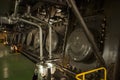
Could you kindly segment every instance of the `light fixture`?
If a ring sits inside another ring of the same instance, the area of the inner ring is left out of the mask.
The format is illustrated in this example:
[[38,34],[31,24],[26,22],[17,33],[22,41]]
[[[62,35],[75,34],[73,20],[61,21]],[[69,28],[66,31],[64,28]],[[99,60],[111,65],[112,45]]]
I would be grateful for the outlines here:
[[5,33],[8,31],[4,30]]

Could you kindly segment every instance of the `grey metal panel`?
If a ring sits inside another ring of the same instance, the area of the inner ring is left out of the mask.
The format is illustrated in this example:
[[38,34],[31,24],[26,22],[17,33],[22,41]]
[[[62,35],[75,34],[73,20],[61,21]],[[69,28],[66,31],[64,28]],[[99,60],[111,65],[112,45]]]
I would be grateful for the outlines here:
[[119,7],[120,3],[119,5],[120,1],[118,0],[114,0],[116,1],[110,0],[106,0],[105,9],[106,18],[107,24],[107,29],[105,30],[107,30],[106,34],[107,32],[106,37],[104,51],[104,55],[103,56],[106,63],[108,65],[112,63],[115,63],[117,54],[118,53],[118,49],[120,34],[120,21],[119,23],[120,19],[120,8]]

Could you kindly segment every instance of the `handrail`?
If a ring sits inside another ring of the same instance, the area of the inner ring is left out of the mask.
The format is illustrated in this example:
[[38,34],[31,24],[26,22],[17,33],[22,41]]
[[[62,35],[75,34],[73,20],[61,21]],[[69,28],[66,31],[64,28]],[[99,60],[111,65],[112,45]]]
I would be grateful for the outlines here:
[[[107,71],[105,67],[101,67],[101,68],[94,69],[86,72],[81,73],[76,75],[76,79],[79,80],[85,80],[85,75],[88,74],[96,72],[102,70],[104,70],[104,79],[99,79],[102,80],[107,80]],[[80,78],[82,75],[82,79]]]

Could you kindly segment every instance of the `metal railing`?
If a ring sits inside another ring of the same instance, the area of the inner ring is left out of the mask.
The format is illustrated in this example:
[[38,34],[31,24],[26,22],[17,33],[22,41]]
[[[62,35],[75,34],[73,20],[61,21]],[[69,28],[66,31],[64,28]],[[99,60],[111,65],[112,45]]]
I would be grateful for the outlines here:
[[97,72],[101,70],[105,71],[104,72],[104,78],[99,79],[102,80],[107,80],[107,71],[105,67],[101,67],[101,68],[94,69],[86,72],[81,73],[76,75],[76,79],[79,80],[87,80],[85,79],[86,75]]

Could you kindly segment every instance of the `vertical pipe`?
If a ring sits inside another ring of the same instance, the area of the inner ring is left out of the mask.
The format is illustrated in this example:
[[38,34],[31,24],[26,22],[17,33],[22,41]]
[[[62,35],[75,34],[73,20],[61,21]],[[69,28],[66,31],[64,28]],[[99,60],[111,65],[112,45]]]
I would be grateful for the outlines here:
[[52,59],[52,29],[49,25],[49,59]]
[[40,46],[40,59],[42,62],[43,58],[43,49],[42,36],[42,30],[40,26],[39,28],[39,32],[40,44],[39,42]]
[[81,24],[82,29],[83,29],[86,36],[92,47],[94,51],[94,54],[97,60],[101,65],[106,67],[105,62],[102,56],[100,55],[99,50],[97,47],[97,46],[94,40],[93,36],[89,30],[86,24],[85,23],[85,22],[80,13],[75,3],[75,0],[68,0],[69,4],[70,2],[70,7],[71,7],[76,17]]
[[25,14],[26,17],[28,17],[32,14],[30,13],[31,11],[31,6],[29,5],[27,5],[27,10]]
[[35,20],[43,23],[48,25],[49,31],[49,59],[52,59],[52,28],[50,24],[44,21],[40,20],[40,19],[30,15],[29,17]]
[[40,60],[43,60],[43,51],[42,38],[42,30],[41,26],[37,24],[27,20],[20,18],[19,20],[26,23],[33,25],[39,28],[39,32],[40,44]]
[[16,0],[15,3],[14,13],[13,16],[16,16],[17,15],[18,7],[20,0]]

